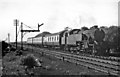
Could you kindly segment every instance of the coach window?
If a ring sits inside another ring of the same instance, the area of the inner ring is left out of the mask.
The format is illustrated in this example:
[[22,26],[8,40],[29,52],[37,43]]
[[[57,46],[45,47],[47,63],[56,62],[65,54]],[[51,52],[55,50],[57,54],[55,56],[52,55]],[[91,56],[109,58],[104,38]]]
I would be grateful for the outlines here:
[[52,42],[52,37],[50,37],[50,42]]
[[52,35],[52,43],[54,39],[54,38]]
[[54,40],[56,43],[56,36],[54,36]]
[[53,37],[53,41],[55,41],[54,35]]
[[53,41],[53,35],[52,37],[52,43]]
[[54,40],[54,35],[53,37],[53,42]]
[[53,41],[55,41],[55,36],[53,36]]
[[48,42],[50,42],[50,37],[47,38],[49,39]]
[[59,40],[59,36],[57,36],[57,42]]
[[52,36],[51,38],[51,43],[52,41]]
[[48,36],[48,41],[49,43],[50,39]]
[[49,38],[49,43],[51,40],[49,36]]
[[49,36],[49,41],[50,43],[51,39]]
[[54,35],[52,38],[54,42]]
[[48,37],[49,39],[49,43],[50,41],[50,37]]
[[51,38],[51,43],[52,41],[52,36]]
[[51,38],[51,43],[52,41],[52,36]]
[[54,36],[54,40],[56,43],[56,36]]
[[53,37],[53,41],[56,41],[54,39],[54,35]]

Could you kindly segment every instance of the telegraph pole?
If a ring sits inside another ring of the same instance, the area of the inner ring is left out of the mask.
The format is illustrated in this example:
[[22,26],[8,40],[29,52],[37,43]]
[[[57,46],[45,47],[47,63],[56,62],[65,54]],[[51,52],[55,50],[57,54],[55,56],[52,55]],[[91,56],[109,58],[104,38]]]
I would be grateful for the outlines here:
[[[23,32],[21,32],[21,45],[21,50],[23,50]],[[23,23],[21,21],[21,31],[23,30]]]
[[19,21],[16,19],[14,20],[14,24],[16,27],[16,50],[17,48],[17,26],[20,26],[18,25]]
[[[24,38],[23,33],[26,32],[39,32],[39,30],[40,32],[39,27],[43,25],[43,23],[39,25],[38,23],[38,30],[23,30],[23,23],[21,21],[21,50],[23,50],[23,36]],[[32,38],[32,40],[33,40],[33,39]]]
[[10,33],[8,33],[8,43],[10,43]]

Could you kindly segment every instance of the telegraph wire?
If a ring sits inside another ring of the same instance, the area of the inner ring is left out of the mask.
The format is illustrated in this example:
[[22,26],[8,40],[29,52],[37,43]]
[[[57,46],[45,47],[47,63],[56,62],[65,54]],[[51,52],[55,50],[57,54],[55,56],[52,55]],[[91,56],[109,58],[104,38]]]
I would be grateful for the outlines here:
[[23,25],[25,25],[25,26],[34,30],[33,28],[27,25],[23,23]]

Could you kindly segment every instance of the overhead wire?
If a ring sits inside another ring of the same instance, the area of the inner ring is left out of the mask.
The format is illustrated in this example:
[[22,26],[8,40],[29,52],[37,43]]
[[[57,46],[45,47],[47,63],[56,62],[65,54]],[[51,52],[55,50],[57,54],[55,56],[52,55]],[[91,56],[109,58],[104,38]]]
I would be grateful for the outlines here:
[[32,27],[28,26],[25,24],[23,22],[23,26],[24,24],[25,26],[34,30]]
[[[23,25],[24,25],[29,28],[35,30],[33,28],[23,23]],[[23,34],[23,36],[28,33],[26,32]]]

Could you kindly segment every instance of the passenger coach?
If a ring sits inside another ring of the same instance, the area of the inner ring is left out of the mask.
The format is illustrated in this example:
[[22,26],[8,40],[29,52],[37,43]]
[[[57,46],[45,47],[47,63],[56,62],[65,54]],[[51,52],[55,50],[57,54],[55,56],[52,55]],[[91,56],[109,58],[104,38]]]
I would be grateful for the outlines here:
[[57,33],[49,34],[45,35],[45,37],[43,37],[43,44],[44,46],[53,47],[60,47],[61,46],[62,38],[65,31],[66,33],[66,30],[64,30],[62,31]]

